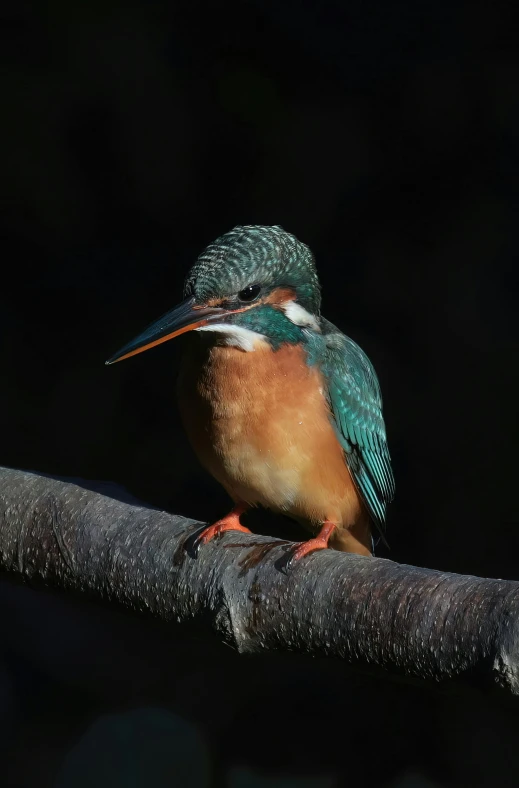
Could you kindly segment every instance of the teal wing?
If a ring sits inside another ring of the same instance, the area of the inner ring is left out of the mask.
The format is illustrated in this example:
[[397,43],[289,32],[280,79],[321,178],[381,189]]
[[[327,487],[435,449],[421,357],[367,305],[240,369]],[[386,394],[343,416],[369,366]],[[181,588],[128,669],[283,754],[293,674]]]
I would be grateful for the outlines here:
[[344,450],[346,461],[353,479],[366,506],[382,537],[385,527],[387,505],[394,497],[395,486],[382,411],[382,400],[379,383],[374,368],[365,354],[356,343],[337,330],[332,324],[322,319],[322,325],[326,348],[325,357],[322,369],[327,385],[327,394],[338,437]]

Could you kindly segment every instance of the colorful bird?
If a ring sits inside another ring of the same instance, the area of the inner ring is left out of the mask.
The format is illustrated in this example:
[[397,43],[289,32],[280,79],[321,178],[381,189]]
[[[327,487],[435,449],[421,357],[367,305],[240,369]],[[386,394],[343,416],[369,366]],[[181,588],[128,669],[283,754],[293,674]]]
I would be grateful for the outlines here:
[[373,366],[360,347],[320,315],[320,286],[311,249],[278,226],[239,226],[216,240],[200,256],[185,279],[184,300],[112,357],[107,364],[125,359],[186,332],[193,332],[185,351],[179,377],[179,406],[188,437],[202,464],[228,492],[235,505],[227,516],[205,529],[198,539],[201,545],[228,530],[251,532],[240,523],[240,516],[251,507],[262,506],[295,519],[314,536],[298,545],[290,560],[292,564],[311,551],[327,547],[370,556],[373,548],[372,525],[383,539],[387,505],[394,496],[394,481],[386,438],[379,384]]

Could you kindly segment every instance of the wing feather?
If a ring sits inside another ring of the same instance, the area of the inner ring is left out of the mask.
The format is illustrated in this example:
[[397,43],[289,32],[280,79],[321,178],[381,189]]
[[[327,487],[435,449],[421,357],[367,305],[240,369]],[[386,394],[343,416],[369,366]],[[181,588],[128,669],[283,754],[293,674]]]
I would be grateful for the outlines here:
[[322,324],[326,342],[326,351],[322,370],[328,386],[327,394],[338,437],[345,452],[345,458],[355,483],[384,541],[387,504],[394,498],[395,486],[382,411],[382,400],[379,383],[372,364],[357,344],[340,332],[330,323],[323,319]]

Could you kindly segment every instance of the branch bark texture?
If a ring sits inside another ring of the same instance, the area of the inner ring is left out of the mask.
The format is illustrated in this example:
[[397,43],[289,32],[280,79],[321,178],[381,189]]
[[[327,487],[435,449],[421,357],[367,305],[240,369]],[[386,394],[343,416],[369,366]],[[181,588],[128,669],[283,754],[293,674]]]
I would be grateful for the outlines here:
[[89,486],[13,469],[0,469],[0,569],[24,580],[117,603],[176,623],[198,618],[201,625],[242,652],[289,651],[337,658],[359,667],[434,682],[452,683],[464,680],[483,686],[492,685],[519,696],[519,583],[451,574],[327,550],[313,553],[287,572],[284,567],[293,544],[260,536],[229,532],[195,552],[194,543],[202,523],[134,503],[108,485],[102,493]]

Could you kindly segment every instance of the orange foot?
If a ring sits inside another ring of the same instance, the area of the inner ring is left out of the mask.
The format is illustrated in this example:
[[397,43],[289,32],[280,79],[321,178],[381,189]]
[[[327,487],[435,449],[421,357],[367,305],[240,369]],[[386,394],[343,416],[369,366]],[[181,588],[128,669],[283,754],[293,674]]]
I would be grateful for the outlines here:
[[337,525],[327,520],[323,524],[317,536],[299,544],[299,545],[295,550],[287,564],[288,569],[293,568],[296,562],[297,562],[306,555],[314,551],[324,549],[328,547],[328,542]]
[[243,504],[237,504],[229,514],[212,525],[208,526],[201,532],[196,541],[195,545],[198,549],[202,545],[207,543],[216,537],[220,537],[226,531],[240,531],[246,533],[253,533],[248,529],[240,524],[240,516],[249,508]]

